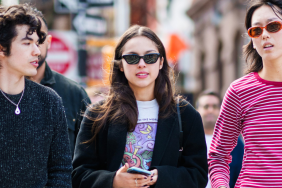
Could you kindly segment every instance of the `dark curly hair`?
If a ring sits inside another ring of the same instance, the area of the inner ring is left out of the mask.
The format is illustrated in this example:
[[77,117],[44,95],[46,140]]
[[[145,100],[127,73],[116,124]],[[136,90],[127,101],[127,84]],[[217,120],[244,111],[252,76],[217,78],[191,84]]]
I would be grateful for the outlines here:
[[15,5],[7,7],[1,6],[0,9],[0,43],[1,49],[4,53],[6,56],[10,56],[11,44],[13,40],[18,34],[16,28],[17,25],[27,25],[29,26],[29,30],[27,31],[26,36],[31,35],[35,32],[36,32],[39,38],[39,44],[42,44],[44,42],[46,35],[40,31],[41,27],[41,23],[40,21],[33,12],[33,8],[34,9],[31,5],[27,4],[22,4],[18,5]]
[[[251,27],[251,23],[253,14],[255,11],[257,9],[264,5],[270,6],[275,14],[276,14],[276,16],[282,20],[282,0],[251,0],[249,3],[249,7],[246,14],[245,21],[245,26],[247,30]],[[247,63],[248,67],[246,71],[247,74],[253,72],[259,72],[263,67],[263,62],[261,57],[256,50],[256,49],[253,48],[253,44],[252,39],[249,43],[243,46],[243,54]]]
[[43,23],[40,24],[45,24],[45,25],[48,30],[48,25],[47,21],[44,16],[42,12],[43,11],[41,11],[34,7],[32,10],[32,13],[39,18],[41,18],[43,22]]

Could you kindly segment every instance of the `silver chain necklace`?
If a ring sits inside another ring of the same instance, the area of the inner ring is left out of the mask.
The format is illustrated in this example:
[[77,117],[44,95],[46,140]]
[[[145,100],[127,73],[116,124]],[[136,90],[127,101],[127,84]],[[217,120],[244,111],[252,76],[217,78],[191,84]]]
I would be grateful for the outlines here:
[[19,115],[21,111],[20,111],[19,107],[18,107],[20,103],[24,93],[25,87],[22,92],[22,94],[18,103],[16,104],[7,97],[1,89],[0,90],[4,97],[14,105],[16,106],[15,114],[18,115]]

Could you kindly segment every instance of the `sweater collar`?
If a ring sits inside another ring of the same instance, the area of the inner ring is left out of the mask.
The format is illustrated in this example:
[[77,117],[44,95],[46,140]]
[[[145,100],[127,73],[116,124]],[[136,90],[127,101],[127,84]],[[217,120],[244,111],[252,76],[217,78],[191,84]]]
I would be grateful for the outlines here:
[[267,85],[272,85],[280,87],[282,87],[282,82],[272,81],[265,80],[259,76],[258,72],[254,72],[254,75],[255,77],[258,81]]

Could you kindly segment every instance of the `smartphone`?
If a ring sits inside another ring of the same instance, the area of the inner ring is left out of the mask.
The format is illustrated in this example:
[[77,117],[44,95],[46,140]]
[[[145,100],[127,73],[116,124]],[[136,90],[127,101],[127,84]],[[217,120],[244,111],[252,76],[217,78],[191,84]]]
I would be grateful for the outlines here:
[[153,173],[147,170],[142,169],[135,167],[131,167],[127,169],[127,172],[130,173],[136,174],[140,174],[144,175],[149,176]]

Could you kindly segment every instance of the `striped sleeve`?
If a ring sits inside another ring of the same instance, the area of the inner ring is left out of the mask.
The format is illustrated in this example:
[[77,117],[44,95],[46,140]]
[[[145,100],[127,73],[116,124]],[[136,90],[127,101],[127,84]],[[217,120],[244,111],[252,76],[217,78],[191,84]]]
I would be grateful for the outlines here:
[[231,157],[230,153],[237,144],[237,140],[239,135],[241,131],[241,105],[239,97],[232,85],[231,85],[227,91],[224,98],[221,108],[220,114],[216,123],[212,141],[208,156],[209,172],[211,183],[213,188],[217,188],[221,186],[229,187],[229,163],[231,163]]

